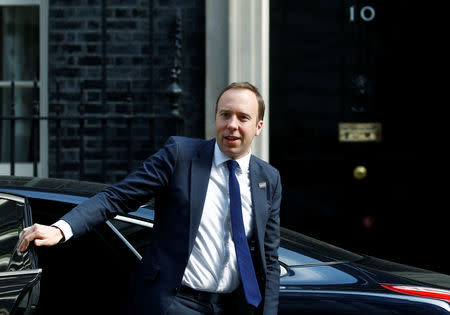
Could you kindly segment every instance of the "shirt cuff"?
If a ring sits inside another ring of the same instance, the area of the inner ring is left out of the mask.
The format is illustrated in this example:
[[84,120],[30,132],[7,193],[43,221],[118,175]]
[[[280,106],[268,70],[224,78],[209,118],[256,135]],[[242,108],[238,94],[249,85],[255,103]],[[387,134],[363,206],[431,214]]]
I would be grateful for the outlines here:
[[60,220],[58,221],[51,226],[53,226],[59,228],[62,232],[64,237],[63,242],[64,242],[70,239],[73,235],[72,229],[70,225],[65,221],[64,220]]

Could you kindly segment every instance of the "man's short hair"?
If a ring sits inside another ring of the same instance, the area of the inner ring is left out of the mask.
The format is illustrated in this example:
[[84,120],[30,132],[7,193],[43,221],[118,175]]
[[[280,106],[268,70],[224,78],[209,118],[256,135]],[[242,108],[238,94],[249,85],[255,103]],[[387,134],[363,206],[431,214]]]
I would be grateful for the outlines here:
[[223,89],[221,93],[219,95],[216,102],[216,106],[215,113],[217,114],[218,103],[221,96],[227,91],[231,89],[246,89],[252,91],[255,95],[257,99],[258,103],[258,121],[263,120],[264,116],[265,108],[265,104],[263,99],[257,88],[253,85],[247,82],[233,82]]

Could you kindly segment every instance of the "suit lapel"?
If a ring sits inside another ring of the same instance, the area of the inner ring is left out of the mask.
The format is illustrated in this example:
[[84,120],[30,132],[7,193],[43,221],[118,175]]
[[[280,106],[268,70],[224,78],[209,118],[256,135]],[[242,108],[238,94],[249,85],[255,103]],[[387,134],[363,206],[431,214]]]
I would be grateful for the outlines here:
[[190,223],[189,246],[189,253],[191,252],[194,242],[202,214],[204,204],[211,170],[215,140],[210,140],[199,148],[197,156],[193,158],[191,167],[190,180]]
[[266,193],[267,185],[269,184],[260,169],[253,156],[252,155],[250,162],[249,168],[251,192],[254,215],[256,236],[257,237],[256,242],[259,245],[260,253],[264,253],[263,244],[264,246],[264,237],[265,231],[264,218],[266,214],[267,208],[267,200]]

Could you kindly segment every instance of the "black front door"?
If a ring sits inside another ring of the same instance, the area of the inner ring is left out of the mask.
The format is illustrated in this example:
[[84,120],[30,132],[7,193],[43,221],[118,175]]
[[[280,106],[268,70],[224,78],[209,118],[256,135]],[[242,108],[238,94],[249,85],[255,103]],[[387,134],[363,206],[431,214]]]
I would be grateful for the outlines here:
[[428,72],[431,63],[427,22],[429,18],[419,4],[413,4],[408,1],[362,1],[339,0],[311,1],[271,1],[270,102],[271,131],[270,138],[270,161],[280,170],[283,183],[282,225],[350,249],[392,260],[448,272],[440,254],[432,248],[439,240],[445,239],[444,207],[438,202],[440,198],[438,178],[441,173],[439,162],[434,162],[438,146],[428,145],[430,140],[439,137],[433,120],[429,119],[431,97],[434,93]]

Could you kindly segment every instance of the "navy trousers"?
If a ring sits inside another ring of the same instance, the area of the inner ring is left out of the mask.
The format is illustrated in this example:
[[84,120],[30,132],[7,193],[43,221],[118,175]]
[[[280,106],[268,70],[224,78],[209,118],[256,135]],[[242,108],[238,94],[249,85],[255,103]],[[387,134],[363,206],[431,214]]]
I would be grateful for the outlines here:
[[217,294],[198,291],[184,287],[182,287],[175,297],[166,314],[167,315],[224,315],[228,314],[239,315],[252,315],[254,312],[254,308],[246,303],[245,297],[242,287],[240,287],[232,293],[226,294]]

